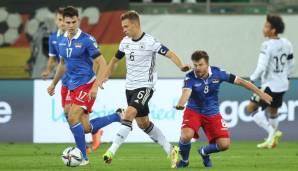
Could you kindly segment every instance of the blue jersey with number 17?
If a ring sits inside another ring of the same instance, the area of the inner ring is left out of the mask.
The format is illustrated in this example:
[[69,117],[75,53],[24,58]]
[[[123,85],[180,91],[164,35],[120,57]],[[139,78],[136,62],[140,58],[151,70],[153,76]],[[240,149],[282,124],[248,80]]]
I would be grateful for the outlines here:
[[80,86],[85,84],[95,77],[95,74],[93,70],[93,59],[101,55],[95,38],[84,32],[79,29],[74,37],[70,41],[68,38],[66,32],[63,37],[59,40],[59,54],[64,60],[66,67],[66,73],[69,77],[69,80],[67,84],[68,89],[73,90]]
[[209,74],[208,78],[204,79],[197,77],[194,71],[189,72],[186,76],[184,83],[184,88],[188,88],[192,90],[191,95],[188,101],[187,108],[189,108],[201,114],[209,116],[210,115],[214,115],[219,113],[219,107],[218,94],[220,86],[220,85],[223,81],[227,82],[234,83],[235,77],[234,75],[222,70],[221,71],[218,67],[214,67],[212,66],[210,67],[209,68]]

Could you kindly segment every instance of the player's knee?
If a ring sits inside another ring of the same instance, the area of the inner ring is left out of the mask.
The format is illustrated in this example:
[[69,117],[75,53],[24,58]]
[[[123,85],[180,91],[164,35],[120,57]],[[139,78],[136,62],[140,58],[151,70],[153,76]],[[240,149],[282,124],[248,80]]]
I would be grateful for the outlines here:
[[70,125],[73,125],[77,123],[78,121],[78,119],[71,115],[68,115],[68,121]]
[[230,142],[221,142],[223,143],[219,143],[217,144],[220,151],[224,151],[229,149],[230,145]]
[[191,136],[193,135],[183,133],[183,134],[180,135],[180,141],[183,143],[189,143],[193,137]]
[[150,125],[150,121],[144,120],[146,121],[138,121],[137,124],[139,128],[144,130],[148,128],[151,124]]
[[137,113],[137,111],[134,107],[128,106],[128,108],[127,108],[125,113],[123,117],[124,120],[131,120],[131,121],[136,117]]
[[78,116],[74,113],[69,113],[68,116],[68,121],[70,125],[71,125],[75,124],[79,122],[79,120]]
[[258,109],[256,108],[255,107],[251,105],[247,105],[245,108],[246,112],[250,114],[256,111]]

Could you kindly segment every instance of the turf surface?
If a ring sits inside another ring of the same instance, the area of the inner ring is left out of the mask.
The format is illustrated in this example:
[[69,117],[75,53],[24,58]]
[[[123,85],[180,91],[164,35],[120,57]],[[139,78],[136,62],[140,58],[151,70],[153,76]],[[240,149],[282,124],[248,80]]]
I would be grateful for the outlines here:
[[[130,171],[134,170],[145,171],[150,170],[154,171],[163,170],[170,170],[170,163],[162,149],[156,144],[147,143],[149,144],[124,144],[119,150],[110,165],[104,163],[101,156],[109,146],[111,144],[102,144],[99,150],[89,155],[90,165],[73,168],[71,168],[64,166],[60,158],[63,149],[69,146],[73,146],[73,144],[0,144],[0,171],[19,170],[39,170],[43,171],[47,170],[52,171],[57,170],[78,170],[117,171]],[[298,171],[298,142],[292,141],[290,142],[282,142],[277,148],[270,150],[260,149],[256,149],[255,146],[257,142],[233,142],[230,150],[220,153],[212,155],[213,168],[209,169],[206,169],[202,166],[201,159],[196,152],[197,148],[204,144],[204,142],[197,143],[193,143],[191,153],[189,167],[182,170],[200,170],[221,171],[225,170],[230,171],[266,171],[264,170],[273,171],[278,170],[285,171]]]

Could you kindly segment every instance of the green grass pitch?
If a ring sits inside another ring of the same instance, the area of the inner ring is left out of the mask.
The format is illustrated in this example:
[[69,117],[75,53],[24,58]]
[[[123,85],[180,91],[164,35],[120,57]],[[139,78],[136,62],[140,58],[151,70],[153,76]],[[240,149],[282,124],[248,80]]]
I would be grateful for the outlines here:
[[[144,144],[123,144],[114,157],[112,163],[108,165],[104,163],[101,156],[109,146],[111,144],[102,144],[99,150],[89,155],[90,165],[73,168],[71,168],[64,166],[60,157],[63,150],[69,146],[74,146],[74,144],[0,144],[0,171],[17,171],[21,170],[28,171],[32,170],[37,171],[58,171],[62,170],[73,171],[79,171],[83,170],[90,171],[147,171],[151,170],[156,171],[175,170],[170,168],[170,163],[166,155],[159,145],[151,143]],[[242,141],[238,142],[234,141],[228,151],[212,155],[213,167],[209,169],[203,167],[201,159],[195,150],[206,142],[201,142],[193,143],[190,158],[190,163],[189,167],[182,170],[189,171],[197,171],[201,170],[216,171],[274,171],[278,170],[283,171],[298,171],[298,141],[282,141],[277,148],[269,150],[267,149],[257,149],[255,140],[246,142]]]

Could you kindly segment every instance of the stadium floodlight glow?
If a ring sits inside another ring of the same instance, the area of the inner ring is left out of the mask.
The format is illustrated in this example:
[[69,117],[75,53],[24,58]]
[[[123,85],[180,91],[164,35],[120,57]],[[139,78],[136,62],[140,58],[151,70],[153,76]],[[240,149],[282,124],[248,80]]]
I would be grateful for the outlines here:
[[4,8],[0,8],[0,23],[5,21],[7,19],[8,15],[8,13],[6,9]]
[[34,19],[30,20],[29,23],[28,21],[26,25],[26,29],[25,29],[27,34],[30,34],[28,35],[33,36],[35,32],[37,32],[39,25],[39,21],[37,19]]
[[18,30],[15,28],[11,28],[7,30],[4,35],[4,42],[10,44],[16,43],[15,42],[19,36]]
[[43,21],[47,18],[51,17],[52,19],[54,16],[54,14],[47,8],[40,8],[36,10],[35,16],[34,18],[41,22],[42,21]]
[[83,17],[87,17],[88,19],[88,23],[91,25],[97,24],[99,22],[100,12],[98,8],[94,7],[89,7],[85,9],[82,15],[82,19]]
[[9,14],[6,21],[9,28],[19,28],[19,27],[21,24],[21,16],[19,14],[15,13],[13,14]]

